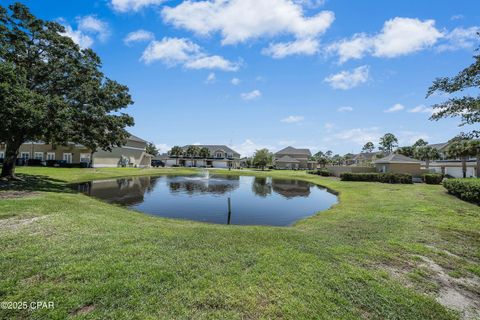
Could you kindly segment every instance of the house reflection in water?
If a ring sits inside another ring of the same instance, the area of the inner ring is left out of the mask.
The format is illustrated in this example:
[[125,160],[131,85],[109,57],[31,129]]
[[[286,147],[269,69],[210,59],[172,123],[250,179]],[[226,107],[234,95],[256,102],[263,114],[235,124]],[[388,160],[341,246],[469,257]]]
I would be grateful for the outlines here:
[[270,195],[274,192],[281,195],[286,198],[301,197],[308,197],[311,193],[310,189],[314,186],[308,182],[296,180],[274,179],[269,177],[265,178],[260,177],[256,177],[252,184],[252,191],[258,196],[262,197],[266,197]]
[[129,206],[143,202],[145,193],[151,192],[154,188],[157,181],[155,178],[149,177],[134,177],[128,178],[107,180],[93,181],[78,185],[78,191],[102,200],[113,203]]
[[223,195],[229,192],[231,192],[239,188],[240,184],[240,176],[222,176],[222,179],[216,179],[214,175],[208,178],[196,177],[187,178],[183,177],[167,177],[167,183],[172,194],[179,193],[185,193],[189,195],[202,194]]

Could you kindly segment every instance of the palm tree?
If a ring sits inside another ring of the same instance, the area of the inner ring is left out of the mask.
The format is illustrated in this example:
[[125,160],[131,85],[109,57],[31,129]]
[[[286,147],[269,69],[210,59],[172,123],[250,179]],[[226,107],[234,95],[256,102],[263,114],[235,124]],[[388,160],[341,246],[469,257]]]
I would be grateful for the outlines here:
[[462,166],[463,178],[466,178],[467,170],[466,162],[467,158],[467,157],[471,155],[471,151],[468,140],[458,140],[449,145],[447,152],[448,157],[453,158],[460,158],[462,163]]
[[475,174],[477,178],[480,178],[480,140],[471,140],[468,142],[469,156],[476,157],[476,170]]
[[211,156],[210,151],[208,148],[204,147],[202,147],[201,149],[200,147],[199,153],[198,153],[200,157],[204,159],[205,167],[206,165],[206,159],[210,157]]
[[191,166],[196,166],[193,164],[194,158],[194,157],[198,156],[200,149],[198,146],[194,145],[189,145],[186,150],[185,152],[186,156],[190,156],[191,160]]
[[440,158],[440,155],[437,149],[430,146],[421,146],[423,147],[419,147],[415,148],[414,152],[414,156],[415,158],[420,160],[425,161],[426,167],[426,169],[429,169],[429,166],[430,160],[435,160]]
[[169,156],[176,157],[176,164],[178,167],[178,158],[183,155],[183,148],[182,148],[179,146],[173,146],[169,153],[171,155]]

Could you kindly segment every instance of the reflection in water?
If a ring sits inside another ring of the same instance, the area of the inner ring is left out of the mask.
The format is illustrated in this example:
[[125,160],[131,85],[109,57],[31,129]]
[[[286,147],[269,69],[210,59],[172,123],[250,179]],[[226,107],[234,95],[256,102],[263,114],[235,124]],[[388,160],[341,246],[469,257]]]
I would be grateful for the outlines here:
[[200,179],[190,178],[190,179],[183,177],[172,177],[168,179],[168,183],[171,193],[186,193],[192,195],[197,193],[202,194],[208,193],[209,194],[219,195],[223,195],[236,189],[240,187],[239,181],[239,177],[228,177],[228,179],[217,179],[213,176],[209,178]]
[[188,219],[215,223],[269,225],[283,226],[291,224],[297,220],[328,208],[336,202],[336,196],[322,188],[304,181],[241,176],[202,175],[198,176],[133,177],[84,183],[77,186],[78,190],[94,197],[113,203],[120,204],[147,213],[166,217]]

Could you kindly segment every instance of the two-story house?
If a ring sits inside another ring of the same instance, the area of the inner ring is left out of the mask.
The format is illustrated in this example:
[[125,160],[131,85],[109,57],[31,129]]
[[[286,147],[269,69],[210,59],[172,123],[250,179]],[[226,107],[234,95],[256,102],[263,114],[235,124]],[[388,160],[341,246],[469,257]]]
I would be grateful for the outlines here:
[[[65,145],[49,144],[40,141],[36,142],[27,142],[21,145],[19,150],[18,159],[18,164],[30,164],[58,166],[79,165],[87,167],[91,162],[93,167],[119,167],[123,166],[134,167],[150,167],[152,156],[146,153],[147,142],[141,138],[131,135],[126,139],[126,143],[120,147],[115,147],[110,151],[105,151],[101,150],[93,152],[81,144],[69,143]],[[5,156],[6,144],[0,144],[0,163]]]
[[169,155],[165,160],[166,166],[174,166],[176,165],[188,167],[202,167],[225,168],[240,168],[240,154],[226,145],[195,145],[200,148],[207,148],[209,151],[209,155],[206,159],[198,155],[193,157],[186,155],[186,151],[189,145],[182,147],[184,154],[178,157]]
[[296,148],[289,146],[274,154],[274,164],[277,169],[294,169],[313,170],[316,166],[316,161],[310,161],[311,153],[310,149],[302,148]]

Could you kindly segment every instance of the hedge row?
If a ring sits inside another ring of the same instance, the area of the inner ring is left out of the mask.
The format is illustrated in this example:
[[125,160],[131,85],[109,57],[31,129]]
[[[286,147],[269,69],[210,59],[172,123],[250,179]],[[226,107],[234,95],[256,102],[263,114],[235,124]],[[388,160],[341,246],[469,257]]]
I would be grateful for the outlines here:
[[463,200],[474,203],[480,205],[480,178],[470,178],[466,179],[448,179],[443,182],[443,186],[446,188],[449,193]]
[[442,174],[432,173],[430,174],[425,174],[422,176],[423,180],[426,184],[438,184],[442,183],[443,177],[443,175]]
[[320,169],[318,170],[308,171],[309,174],[313,174],[327,177],[330,176],[332,176],[332,172],[331,174],[328,170],[324,169]]
[[413,184],[412,175],[408,174],[392,173],[341,173],[340,177],[342,181],[356,181],[375,182],[388,183]]

